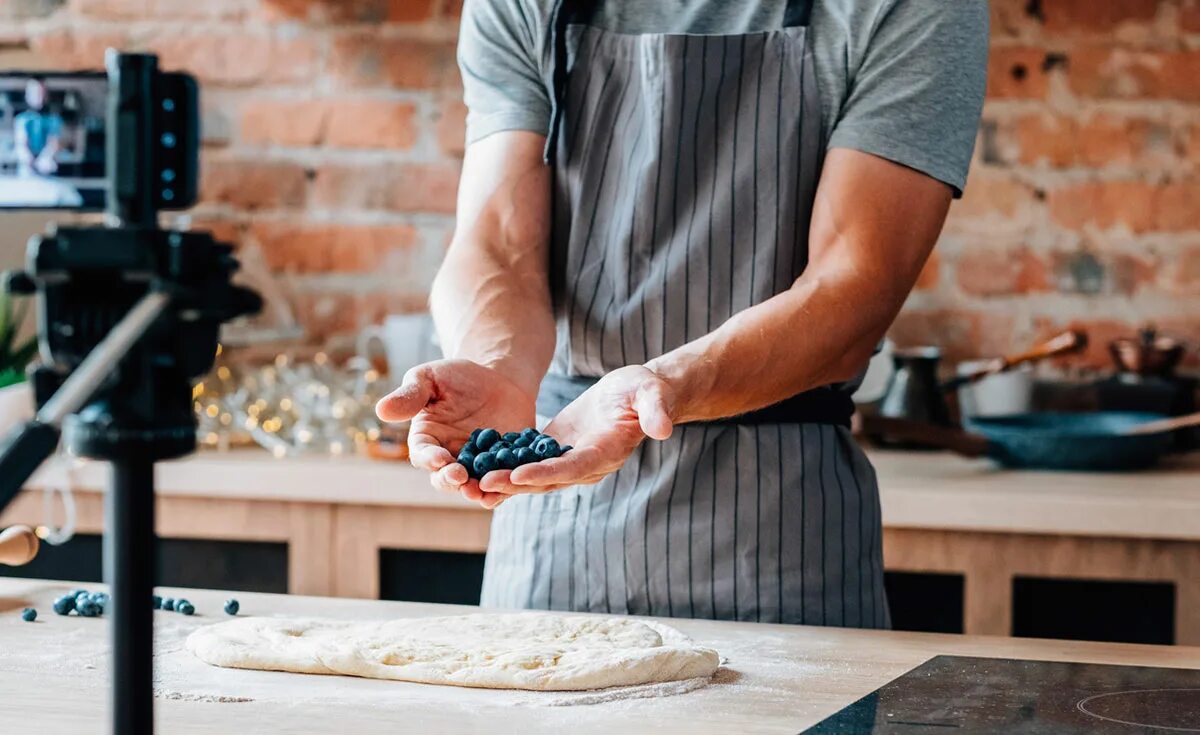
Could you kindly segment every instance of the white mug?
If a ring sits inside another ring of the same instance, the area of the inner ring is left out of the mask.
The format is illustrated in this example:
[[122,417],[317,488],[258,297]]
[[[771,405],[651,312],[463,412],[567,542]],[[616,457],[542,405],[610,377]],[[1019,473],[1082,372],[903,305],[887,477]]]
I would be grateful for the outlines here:
[[[974,383],[958,388],[959,409],[963,417],[992,417],[1026,413],[1031,410],[1034,384],[1032,371],[1028,365],[986,377]],[[987,366],[991,361],[979,360],[960,363],[957,367],[958,375],[966,375]]]
[[357,343],[357,353],[363,357],[369,357],[373,341],[377,341],[382,345],[388,364],[388,373],[392,382],[398,383],[408,370],[420,364],[442,358],[442,353],[438,344],[432,319],[429,314],[402,314],[387,316],[382,324],[370,326],[360,332]]

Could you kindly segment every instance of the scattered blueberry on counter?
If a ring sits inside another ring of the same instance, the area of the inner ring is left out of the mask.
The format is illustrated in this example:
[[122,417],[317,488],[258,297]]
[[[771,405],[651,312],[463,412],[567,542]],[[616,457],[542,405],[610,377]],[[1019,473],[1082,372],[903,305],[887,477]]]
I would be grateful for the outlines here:
[[37,613],[36,609],[32,608],[24,608],[21,615],[22,619],[26,622],[31,622],[35,621],[37,617]]
[[76,598],[75,609],[78,615],[85,617],[97,617],[101,615],[103,611],[100,605],[89,596],[81,596]]
[[72,595],[65,595],[55,599],[52,607],[54,612],[59,615],[67,615],[75,609],[75,597]]
[[161,609],[167,611],[173,611],[175,607],[175,599],[167,597],[162,599],[161,605]]
[[194,614],[196,608],[187,599],[181,599],[175,602],[175,611],[187,616]]
[[471,478],[480,479],[488,472],[499,469],[514,469],[522,465],[559,457],[571,449],[571,445],[561,446],[555,439],[532,428],[527,428],[520,432],[509,432],[502,434],[493,428],[481,428],[473,431],[469,439],[459,452],[457,461],[466,468]]
[[238,600],[234,599],[229,599],[224,604],[224,611],[227,615],[234,616],[238,614],[240,607]]
[[162,604],[163,600],[159,595],[152,595],[152,605],[153,609],[157,610],[162,608]]

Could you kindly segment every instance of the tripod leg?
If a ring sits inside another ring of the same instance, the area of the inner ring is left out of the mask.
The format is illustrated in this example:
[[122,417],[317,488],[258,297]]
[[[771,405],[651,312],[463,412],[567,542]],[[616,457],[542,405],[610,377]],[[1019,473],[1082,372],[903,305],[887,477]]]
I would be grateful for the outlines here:
[[125,459],[112,461],[112,486],[107,498],[104,555],[105,578],[111,588],[111,637],[112,672],[111,691],[112,733],[122,735],[150,735],[153,731],[153,612],[151,603],[156,559],[153,461],[139,459]]

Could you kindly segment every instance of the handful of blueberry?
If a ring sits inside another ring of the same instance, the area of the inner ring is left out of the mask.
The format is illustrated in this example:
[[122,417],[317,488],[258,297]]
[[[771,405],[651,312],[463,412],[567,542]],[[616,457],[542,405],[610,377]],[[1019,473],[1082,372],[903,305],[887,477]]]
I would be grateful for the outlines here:
[[559,457],[571,449],[571,445],[561,446],[553,437],[540,433],[532,427],[519,432],[502,433],[492,428],[475,429],[459,453],[456,461],[466,468],[471,477],[478,480],[491,471],[501,469],[514,469],[519,466]]

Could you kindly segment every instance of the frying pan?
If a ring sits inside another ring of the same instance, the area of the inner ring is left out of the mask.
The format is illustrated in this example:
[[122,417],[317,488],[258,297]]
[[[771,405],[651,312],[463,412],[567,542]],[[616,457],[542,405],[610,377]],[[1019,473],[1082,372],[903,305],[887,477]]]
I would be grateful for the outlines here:
[[950,450],[970,457],[987,456],[1008,468],[1096,471],[1140,470],[1153,465],[1172,445],[1170,431],[1200,424],[1200,413],[1171,418],[1159,414],[1132,412],[1061,413],[1042,412],[999,417],[969,419],[964,430],[878,416],[864,417],[864,424],[874,430],[882,430],[892,437]]

